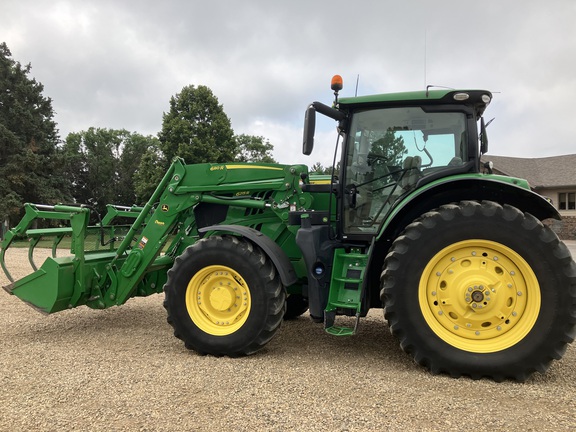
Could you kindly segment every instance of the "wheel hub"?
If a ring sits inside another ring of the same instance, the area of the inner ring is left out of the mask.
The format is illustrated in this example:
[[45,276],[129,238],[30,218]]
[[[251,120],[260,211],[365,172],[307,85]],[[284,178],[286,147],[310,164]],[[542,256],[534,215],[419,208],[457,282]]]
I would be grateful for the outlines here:
[[209,295],[209,301],[211,306],[215,309],[219,311],[224,311],[230,308],[234,305],[234,301],[235,297],[231,291],[227,288],[221,287],[214,287]]
[[235,271],[228,267],[215,265],[206,267],[197,273],[191,280],[188,286],[186,299],[188,311],[193,321],[205,332],[215,335],[227,335],[239,329],[247,319],[251,306],[251,302],[249,289],[243,278]]
[[430,261],[423,274],[420,286],[420,304],[425,318],[437,334],[442,334],[445,341],[453,345],[475,351],[484,344],[489,351],[502,349],[515,343],[520,339],[520,335],[531,328],[537,317],[538,308],[533,308],[529,303],[529,292],[534,294],[533,301],[540,302],[539,291],[531,290],[532,286],[538,287],[537,281],[531,270],[522,258],[513,251],[497,243],[481,240],[474,240],[457,243],[441,251]]
[[[503,263],[504,259],[499,256],[491,254],[485,251],[479,254],[474,251],[460,252],[440,261],[440,266],[445,266],[443,271],[436,272],[437,282],[440,289],[432,291],[433,303],[440,318],[441,324],[452,332],[476,339],[481,338],[490,338],[495,336],[494,332],[506,331],[510,326],[510,317],[517,308],[522,309],[523,305],[518,302],[518,297],[512,288],[523,281],[514,280],[512,275],[517,273],[517,267],[510,261]],[[506,327],[501,325],[508,320]]]
[[[476,303],[481,303],[484,299],[484,294],[481,290],[484,287],[480,286],[480,287],[475,286],[474,288],[476,289],[480,288],[480,290],[478,290],[472,292],[471,296],[471,300]],[[467,296],[466,298],[470,303],[470,297]],[[467,290],[470,291],[471,287]]]

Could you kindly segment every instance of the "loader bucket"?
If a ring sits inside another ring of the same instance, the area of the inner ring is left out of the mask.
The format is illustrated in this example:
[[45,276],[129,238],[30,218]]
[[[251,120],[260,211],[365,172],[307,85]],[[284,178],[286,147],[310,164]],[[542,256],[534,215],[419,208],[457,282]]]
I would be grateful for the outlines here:
[[[48,314],[83,305],[96,309],[101,309],[122,304],[132,297],[152,295],[161,292],[166,278],[166,272],[173,262],[173,257],[169,255],[159,256],[180,213],[176,211],[166,223],[160,215],[155,219],[153,228],[148,227],[147,221],[156,211],[155,207],[170,181],[181,178],[185,167],[179,158],[172,165],[144,207],[107,205],[107,213],[102,219],[96,210],[89,205],[75,204],[62,204],[50,205],[25,203],[23,219],[13,228],[7,231],[4,239],[0,242],[0,266],[11,283],[4,288],[7,292],[16,296],[39,311]],[[28,258],[34,273],[17,280],[11,275],[5,258],[6,252],[16,240],[26,240],[29,245]],[[34,249],[44,247],[44,254],[51,251],[52,255],[39,268],[34,261]],[[90,225],[91,215],[98,217],[97,225]],[[141,233],[148,228],[147,238]],[[182,171],[173,176],[177,168]],[[168,213],[168,205],[162,212]],[[155,226],[163,226],[161,231]],[[134,222],[125,223],[127,219]],[[61,251],[67,255],[60,256]],[[147,241],[148,246],[143,254]],[[184,201],[189,199],[184,195]]]
[[[105,308],[96,281],[106,273],[106,265],[116,258],[117,246],[130,227],[125,225],[107,225],[115,218],[135,218],[140,215],[142,208],[134,207],[108,206],[108,212],[104,219],[106,225],[88,226],[89,216],[89,209],[81,206],[25,204],[25,216],[17,226],[8,232],[1,244],[0,253],[0,266],[11,283],[3,288],[9,293],[16,296],[40,312],[49,314],[84,304],[94,308]],[[10,273],[5,258],[6,252],[17,238],[21,247],[24,239],[28,244],[28,260],[33,272],[17,281]],[[68,225],[55,228],[31,229],[32,224],[38,219],[55,220]],[[42,245],[44,252],[52,251],[50,255],[39,268],[34,260],[34,252],[38,245]],[[117,259],[117,263],[123,263],[124,256]]]
[[74,291],[74,273],[73,256],[57,258],[48,257],[40,268],[31,274],[23,278],[4,287],[7,292],[16,296],[37,310],[43,313],[48,314],[64,310],[69,308],[70,300]]

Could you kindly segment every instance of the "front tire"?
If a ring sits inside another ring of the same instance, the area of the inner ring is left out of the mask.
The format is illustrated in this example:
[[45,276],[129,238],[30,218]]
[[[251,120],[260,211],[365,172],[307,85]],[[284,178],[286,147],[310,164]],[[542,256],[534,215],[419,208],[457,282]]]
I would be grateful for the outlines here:
[[262,348],[274,335],[281,324],[285,309],[286,292],[272,263],[264,252],[248,240],[232,236],[213,236],[201,240],[189,247],[176,259],[173,267],[168,272],[164,305],[168,313],[168,322],[174,327],[174,335],[184,341],[186,347],[201,354],[226,355],[233,357],[252,354]]
[[425,214],[408,226],[395,241],[384,263],[381,294],[391,331],[400,341],[401,347],[419,363],[435,373],[445,372],[455,377],[467,375],[475,379],[487,376],[499,382],[509,377],[523,382],[534,371],[544,372],[553,359],[560,359],[566,350],[566,345],[573,340],[576,324],[576,267],[568,250],[552,231],[532,216],[507,205],[502,206],[492,202],[463,202],[444,206]]

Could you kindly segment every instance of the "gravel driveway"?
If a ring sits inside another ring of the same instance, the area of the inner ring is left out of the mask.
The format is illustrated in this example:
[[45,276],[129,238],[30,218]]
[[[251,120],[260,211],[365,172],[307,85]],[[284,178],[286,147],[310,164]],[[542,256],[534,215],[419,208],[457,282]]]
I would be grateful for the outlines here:
[[[535,374],[525,383],[506,382],[498,384],[487,380],[453,379],[446,376],[433,376],[412,362],[389,332],[380,310],[374,310],[362,321],[357,337],[341,338],[328,335],[306,315],[286,323],[262,352],[246,358],[235,359],[200,356],[186,350],[181,342],[172,336],[160,295],[129,301],[126,305],[98,312],[84,307],[45,317],[2,290],[0,294],[0,338],[3,343],[0,353],[0,431],[245,431],[287,431],[457,430],[494,431],[566,431],[576,429],[576,347],[571,344],[562,360],[554,362],[546,374]],[[28,273],[26,250],[10,250],[10,268],[20,277]],[[576,254],[576,243],[571,242],[572,253]],[[0,285],[8,283],[2,273]]]

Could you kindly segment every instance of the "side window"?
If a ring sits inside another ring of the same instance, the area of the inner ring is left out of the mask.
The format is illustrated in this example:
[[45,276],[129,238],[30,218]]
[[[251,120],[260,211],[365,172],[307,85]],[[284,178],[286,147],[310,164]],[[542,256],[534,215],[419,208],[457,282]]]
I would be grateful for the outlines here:
[[559,210],[575,210],[576,208],[576,193],[572,192],[568,192],[566,193],[559,193]]
[[346,156],[344,218],[346,232],[375,233],[387,212],[398,197],[414,188],[420,178],[449,166],[462,165],[467,160],[466,125],[466,115],[458,112],[427,113],[418,107],[369,110],[355,113],[349,133],[348,151]]

